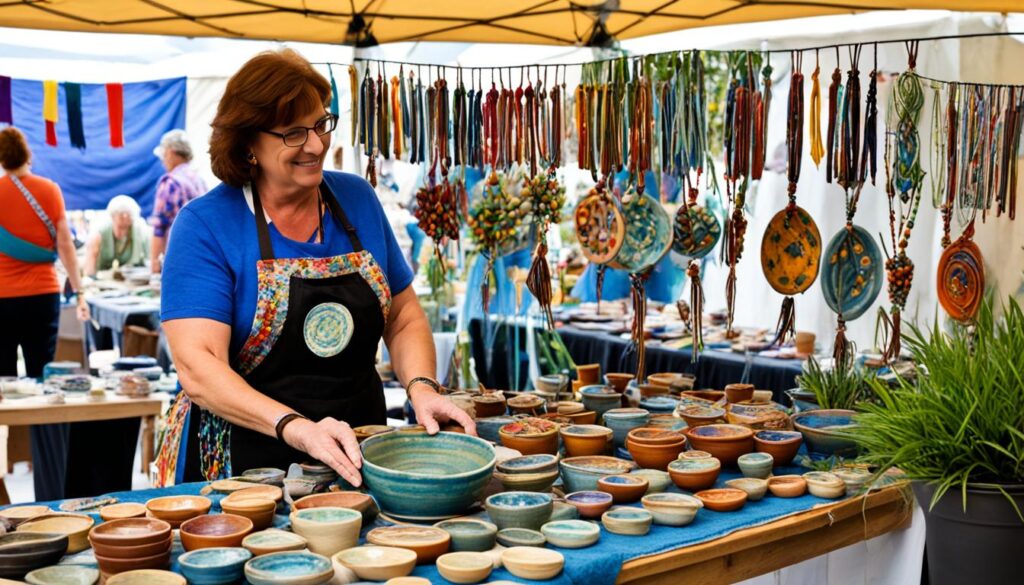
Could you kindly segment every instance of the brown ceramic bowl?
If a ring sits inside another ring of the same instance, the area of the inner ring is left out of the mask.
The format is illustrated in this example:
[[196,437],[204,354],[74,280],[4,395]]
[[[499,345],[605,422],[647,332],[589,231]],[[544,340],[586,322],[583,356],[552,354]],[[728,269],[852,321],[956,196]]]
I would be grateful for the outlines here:
[[724,409],[712,406],[694,405],[689,405],[678,410],[680,417],[684,419],[689,427],[696,427],[711,424],[720,423],[725,419],[726,413]]
[[325,507],[338,507],[351,509],[360,512],[363,516],[363,526],[367,526],[372,523],[379,513],[379,509],[372,497],[364,493],[353,491],[340,491],[307,495],[301,498],[293,503],[292,508],[300,510],[308,508]]
[[212,505],[211,499],[201,496],[180,495],[154,498],[146,502],[147,511],[155,518],[173,523],[180,523],[190,519],[207,513]]
[[97,541],[90,541],[94,552],[96,555],[114,559],[120,559],[143,558],[157,555],[169,551],[172,543],[172,539],[169,534],[165,540],[147,544],[125,546],[105,544]]
[[361,442],[367,438],[374,435],[396,430],[395,427],[384,425],[363,425],[352,429],[356,437],[357,442]]
[[673,445],[686,438],[680,433],[672,430],[648,427],[639,427],[630,430],[627,435],[627,439],[632,441],[637,444],[653,446],[668,445]]
[[768,478],[768,488],[771,493],[777,497],[788,498],[798,497],[804,494],[807,488],[806,480],[802,477],[797,475],[782,475]]
[[753,384],[742,384],[737,383],[733,384],[727,384],[725,387],[725,394],[726,398],[729,403],[736,403],[748,401],[752,399],[755,388]]
[[657,373],[651,374],[647,377],[647,382],[650,384],[664,387],[668,390],[670,388],[672,383],[682,377],[682,374],[678,373]]
[[607,373],[605,376],[605,382],[610,386],[618,393],[623,393],[626,389],[630,381],[635,380],[635,374],[627,373]]
[[158,519],[146,518],[134,518],[113,520],[103,523],[92,528],[89,534],[89,540],[94,546],[98,543],[113,546],[137,546],[161,542],[170,538],[171,534],[171,527],[169,523]]
[[134,570],[147,569],[162,569],[168,567],[170,560],[170,547],[164,552],[144,557],[122,558],[112,558],[103,556],[99,554],[94,554],[99,570],[107,576]]
[[104,506],[99,509],[99,515],[105,521],[128,518],[141,518],[145,516],[147,510],[144,504],[133,502],[128,502]]
[[7,508],[0,511],[0,517],[6,520],[14,527],[29,519],[53,512],[49,507],[42,505],[25,505]]
[[272,485],[253,485],[255,486],[236,491],[228,495],[227,498],[231,498],[235,502],[245,499],[253,498],[264,499],[270,499],[279,504],[283,498],[283,488]]
[[183,523],[180,529],[180,536],[182,544],[186,551],[217,547],[240,547],[242,541],[253,529],[253,523],[250,519],[232,514],[208,514],[194,518]]
[[797,431],[783,431],[763,430],[754,433],[755,451],[772,454],[775,466],[789,465],[793,460],[798,452],[803,440],[802,434]]
[[613,434],[612,430],[602,426],[594,425],[573,425],[564,427],[559,430],[567,457],[601,455],[607,452]]
[[507,399],[506,402],[508,409],[515,413],[533,414],[540,411],[543,407],[545,402],[543,398],[533,393],[526,393]]
[[734,488],[724,488],[699,491],[693,494],[704,503],[704,507],[710,510],[721,512],[728,512],[736,510],[743,507],[748,497],[746,492],[742,490]]
[[715,458],[704,458],[702,459],[681,459],[671,462],[668,466],[668,472],[673,483],[681,489],[694,492],[711,488],[715,483],[721,471],[721,463]]
[[541,454],[556,454],[558,449],[558,431],[559,425],[549,420],[534,418],[527,418],[522,420],[502,426],[499,430],[499,436],[503,445],[508,448],[518,450],[522,455]]
[[751,429],[737,425],[721,424],[712,424],[686,429],[685,434],[692,448],[710,453],[721,461],[722,465],[735,465],[739,456],[754,451],[753,433]]
[[639,384],[638,387],[642,400],[648,398],[655,396],[663,396],[669,394],[669,389],[667,386],[663,386],[652,384]]
[[679,455],[686,447],[685,438],[675,443],[654,445],[639,444],[627,437],[626,447],[636,464],[643,468],[665,470],[671,462],[676,460]]
[[95,522],[91,516],[83,514],[53,512],[29,519],[21,523],[17,529],[18,532],[52,533],[67,534],[69,542],[67,550],[68,554],[79,552],[89,548],[88,534]]
[[561,401],[555,404],[556,413],[561,416],[567,416],[580,413],[585,411],[585,407],[581,402],[573,401]]
[[600,518],[602,514],[610,508],[613,502],[613,495],[600,491],[579,491],[570,493],[565,496],[565,501],[577,509],[581,518],[588,519]]
[[598,490],[612,495],[614,504],[625,504],[639,501],[646,493],[649,487],[649,483],[647,479],[639,476],[634,476],[630,474],[621,474],[600,478],[598,481]]
[[724,391],[705,389],[703,390],[697,390],[685,391],[681,393],[681,397],[687,397],[711,402],[712,403],[716,403],[726,398]]
[[594,411],[584,411],[576,413],[561,415],[570,420],[574,424],[595,424],[597,419],[597,413]]
[[366,543],[382,546],[388,546],[408,549],[417,553],[417,564],[427,564],[432,563],[441,555],[447,553],[450,547],[451,537],[448,532],[440,528],[429,526],[407,525],[390,526],[374,528],[366,536]]
[[502,395],[490,393],[471,397],[478,418],[488,417],[504,415],[507,409],[506,400]]
[[262,530],[271,526],[273,522],[277,505],[273,500],[264,498],[247,498],[239,500],[233,500],[229,497],[221,500],[221,508],[224,513],[238,515],[252,520],[254,530]]

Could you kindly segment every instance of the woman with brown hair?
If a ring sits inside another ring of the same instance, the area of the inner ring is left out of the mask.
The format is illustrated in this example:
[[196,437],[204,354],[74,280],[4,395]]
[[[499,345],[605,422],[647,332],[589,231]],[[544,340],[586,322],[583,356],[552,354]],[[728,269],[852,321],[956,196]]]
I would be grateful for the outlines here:
[[[72,291],[76,295],[81,285],[75,248],[66,217],[63,198],[59,186],[51,180],[32,174],[30,169],[31,153],[24,136],[16,127],[0,129],[0,164],[7,175],[0,180],[0,323],[5,331],[0,336],[0,376],[17,376],[18,347],[22,351],[27,377],[42,377],[44,365],[53,360],[56,349],[60,309],[60,285],[54,263],[59,258],[66,270]],[[35,498],[39,501],[63,498],[67,425],[47,425],[32,427],[32,446],[36,472],[34,476]],[[77,315],[82,320],[89,319],[89,310],[82,296],[77,296]]]
[[189,413],[184,480],[237,474],[254,467],[285,467],[311,457],[330,466],[353,485],[360,485],[361,458],[352,427],[385,423],[385,402],[374,359],[382,337],[390,350],[394,371],[405,386],[419,421],[433,434],[444,420],[454,419],[473,434],[473,420],[438,393],[432,332],[411,285],[413,278],[372,187],[359,176],[322,170],[337,118],[328,112],[331,85],[298,54],[288,49],[254,56],[229,80],[214,120],[210,149],[212,170],[224,183],[184,207],[175,222],[163,268],[162,318],[184,391],[196,405]]

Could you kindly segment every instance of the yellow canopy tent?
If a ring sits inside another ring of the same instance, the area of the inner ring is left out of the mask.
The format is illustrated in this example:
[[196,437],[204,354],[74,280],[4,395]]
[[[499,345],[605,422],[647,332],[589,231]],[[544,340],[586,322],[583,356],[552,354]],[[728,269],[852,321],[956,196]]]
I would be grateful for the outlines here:
[[923,9],[969,10],[979,12],[1008,12],[1021,10],[1021,0],[561,0],[0,0],[0,26],[74,31],[224,37],[330,43],[363,46],[412,40],[573,45],[606,45],[613,39],[626,39],[687,28],[878,10]]

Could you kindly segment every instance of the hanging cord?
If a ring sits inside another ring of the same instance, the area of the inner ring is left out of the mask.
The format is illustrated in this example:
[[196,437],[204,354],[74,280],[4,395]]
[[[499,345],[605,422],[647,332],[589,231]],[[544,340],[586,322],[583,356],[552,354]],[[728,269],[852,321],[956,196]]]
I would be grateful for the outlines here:
[[877,85],[879,73],[877,57],[878,47],[876,42],[873,47],[874,58],[865,105],[865,113],[863,147],[861,155],[859,183],[863,184],[866,180],[866,175],[870,169],[871,183],[875,186],[877,167],[877,119],[878,115],[877,104]]
[[809,124],[810,150],[810,155],[816,167],[820,167],[820,163],[825,153],[824,146],[821,135],[821,113],[822,109],[821,100],[821,91],[819,78],[820,72],[819,50],[815,50],[815,68],[812,74],[812,86],[810,98],[810,120]]
[[839,106],[839,94],[841,90],[842,78],[840,63],[840,58],[839,47],[835,46],[836,60],[836,66],[832,74],[829,90],[828,123],[826,134],[826,183],[832,183],[835,169],[836,159],[835,155],[837,126],[836,124]]

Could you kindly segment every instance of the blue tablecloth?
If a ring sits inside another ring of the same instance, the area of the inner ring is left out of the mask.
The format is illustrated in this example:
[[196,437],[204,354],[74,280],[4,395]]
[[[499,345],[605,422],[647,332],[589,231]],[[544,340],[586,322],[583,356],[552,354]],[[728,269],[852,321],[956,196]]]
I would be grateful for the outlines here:
[[[722,537],[738,530],[763,524],[831,502],[809,495],[790,499],[776,498],[769,495],[759,502],[749,502],[740,510],[728,513],[701,510],[692,524],[682,527],[653,526],[649,534],[643,537],[614,535],[602,528],[600,541],[592,547],[572,550],[554,548],[564,554],[566,559],[565,570],[556,578],[542,583],[588,585],[613,585],[624,562],[640,557],[672,550]],[[122,502],[144,502],[152,498],[165,495],[198,494],[204,483],[192,483],[169,488],[144,490],[110,494]],[[434,565],[416,567],[414,574],[427,578],[435,583],[449,583],[439,575]],[[504,569],[497,569],[488,580],[509,580],[526,583],[536,583],[513,576]],[[90,550],[65,558],[64,563],[95,563]],[[724,470],[716,487],[724,487],[724,481],[740,476],[739,472]],[[802,468],[776,468],[776,475],[807,471]],[[172,556],[172,571],[177,568],[175,560],[182,551],[176,540]],[[275,526],[283,528],[288,524],[287,516],[280,514],[275,518]],[[219,495],[210,495],[214,503],[211,512],[219,512]],[[379,518],[372,526],[364,527],[363,536],[371,528],[387,524]],[[60,502],[52,502],[50,507],[57,509]],[[99,522],[98,514],[93,516]]]

